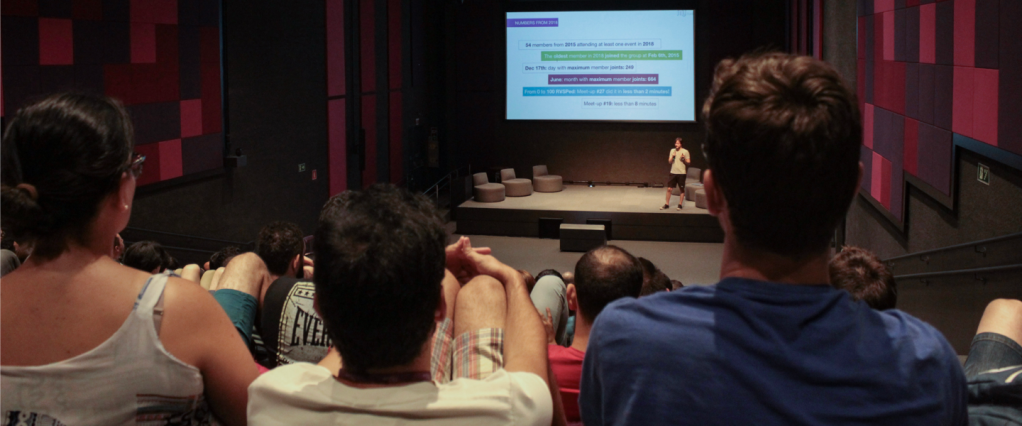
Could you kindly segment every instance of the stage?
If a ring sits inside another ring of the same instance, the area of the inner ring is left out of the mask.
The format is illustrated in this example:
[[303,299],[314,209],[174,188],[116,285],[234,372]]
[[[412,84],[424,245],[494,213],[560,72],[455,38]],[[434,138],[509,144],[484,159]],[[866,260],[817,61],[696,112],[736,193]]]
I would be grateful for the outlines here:
[[585,224],[587,219],[612,220],[612,239],[631,240],[688,242],[723,242],[723,233],[716,219],[708,214],[707,210],[695,207],[694,201],[685,201],[682,211],[676,210],[678,196],[672,196],[671,208],[667,210],[658,210],[663,204],[666,190],[662,188],[642,188],[631,186],[605,186],[565,185],[565,190],[557,193],[537,193],[524,197],[507,197],[503,202],[485,203],[468,200],[456,208],[457,234],[539,237],[539,218],[562,218],[564,223]]

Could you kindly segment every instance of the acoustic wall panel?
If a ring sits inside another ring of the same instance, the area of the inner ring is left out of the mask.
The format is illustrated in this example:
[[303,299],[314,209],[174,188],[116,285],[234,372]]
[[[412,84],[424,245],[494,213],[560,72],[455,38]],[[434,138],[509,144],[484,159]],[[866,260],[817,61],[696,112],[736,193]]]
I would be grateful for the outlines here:
[[125,104],[132,116],[136,135],[136,150],[147,155],[145,171],[139,181],[141,186],[222,167],[223,149],[221,89],[220,2],[202,0],[6,0],[0,6],[2,25],[2,77],[0,113],[9,115],[34,100],[55,92],[72,90],[115,97]]
[[870,198],[898,226],[904,226],[905,195],[903,190],[907,176],[948,207],[953,208],[954,149],[960,136],[995,148],[991,151],[1015,160],[1022,157],[1022,25],[1022,3],[1014,0],[862,0],[858,4],[858,81],[864,131],[862,159],[866,168],[861,194]]

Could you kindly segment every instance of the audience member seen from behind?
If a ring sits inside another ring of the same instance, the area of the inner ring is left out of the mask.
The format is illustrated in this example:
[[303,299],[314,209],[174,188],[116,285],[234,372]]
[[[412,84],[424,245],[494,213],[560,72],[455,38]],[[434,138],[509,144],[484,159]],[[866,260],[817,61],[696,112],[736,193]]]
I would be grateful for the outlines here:
[[170,256],[159,242],[147,240],[133,243],[124,250],[121,263],[126,266],[155,274],[160,273],[169,268],[169,260]]
[[646,258],[640,257],[638,260],[642,266],[643,278],[643,283],[641,296],[646,296],[663,291],[671,291],[672,287],[672,283],[669,277],[665,274],[650,261]]
[[[364,191],[348,191],[330,199],[322,210],[315,240],[318,266],[315,271],[315,300],[344,364],[334,377],[328,368],[305,363],[279,367],[260,377],[251,387],[250,422],[254,425],[289,423],[294,424],[401,424],[415,419],[417,424],[550,424],[552,413],[542,326],[518,272],[493,258],[470,249],[466,241],[445,249],[446,233],[436,210],[429,198],[387,185],[375,185]],[[454,365],[463,368],[503,362],[501,367],[479,380],[459,376],[447,384],[433,381],[434,346],[431,337],[449,313],[443,282],[456,276],[467,280],[455,296],[455,329],[468,331],[457,340],[483,343],[453,349],[456,361],[462,355],[465,362]],[[503,356],[491,353],[503,345]],[[495,357],[477,358],[487,352]],[[455,269],[446,274],[445,265]],[[473,333],[477,327],[486,334]]]
[[311,276],[304,276],[304,233],[298,225],[290,222],[277,221],[264,226],[260,231],[256,244],[256,253],[263,259],[270,275],[269,284],[261,290],[260,305],[259,331],[269,356],[268,360],[261,360],[267,368],[298,362],[317,362],[325,357],[331,343],[321,319],[314,308],[311,296],[315,291]]
[[968,380],[969,406],[969,421],[972,426],[983,426],[1022,425],[1022,345],[1022,301],[1007,299],[997,299],[988,304],[981,319],[964,366],[966,376]]
[[597,318],[590,335],[581,384],[580,407],[584,424],[820,424],[961,425],[966,423],[965,378],[957,355],[938,330],[898,310],[876,311],[828,285],[829,241],[859,188],[862,126],[854,96],[833,67],[811,58],[769,52],[721,62],[716,70],[712,87],[703,109],[707,131],[704,150],[709,166],[703,178],[709,212],[716,216],[725,234],[720,283],[613,303]]
[[0,373],[0,398],[6,417],[35,418],[36,424],[101,425],[134,423],[142,412],[149,419],[175,419],[185,423],[208,423],[210,411],[224,424],[246,425],[247,388],[258,371],[220,306],[202,288],[182,280],[122,266],[109,257],[115,235],[128,224],[137,179],[144,157],[132,153],[133,137],[128,112],[116,100],[61,93],[22,109],[11,120],[2,141],[2,202],[0,206],[3,228],[19,241],[33,241],[34,252],[24,265],[1,280]]
[[865,302],[871,307],[878,310],[894,309],[897,302],[897,290],[894,278],[883,263],[871,252],[861,248],[847,245],[843,250],[832,258],[829,263],[829,270],[830,282],[833,287],[849,292],[854,300],[860,300]]
[[583,361],[588,343],[592,324],[607,305],[616,300],[624,298],[638,298],[643,287],[643,270],[638,260],[626,251],[616,246],[608,245],[591,250],[582,256],[575,266],[576,283],[567,286],[567,299],[569,307],[576,312],[576,325],[574,339],[570,347],[564,347],[552,344],[547,347],[552,370],[556,378],[562,394],[566,417],[569,422],[580,422],[577,400]]
[[551,331],[548,335],[555,343],[564,344],[566,338],[569,313],[566,296],[567,286],[560,273],[552,269],[548,269],[540,272],[537,276],[534,288],[530,290],[530,298],[544,322],[549,324]]

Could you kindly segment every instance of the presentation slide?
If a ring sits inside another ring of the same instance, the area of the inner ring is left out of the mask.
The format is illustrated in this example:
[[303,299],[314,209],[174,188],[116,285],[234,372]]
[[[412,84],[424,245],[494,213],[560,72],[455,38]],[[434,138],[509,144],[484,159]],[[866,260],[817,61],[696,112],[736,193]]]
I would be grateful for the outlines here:
[[506,116],[509,120],[681,121],[696,121],[694,65],[694,10],[657,10],[644,11],[508,12],[506,16],[507,48],[507,93]]

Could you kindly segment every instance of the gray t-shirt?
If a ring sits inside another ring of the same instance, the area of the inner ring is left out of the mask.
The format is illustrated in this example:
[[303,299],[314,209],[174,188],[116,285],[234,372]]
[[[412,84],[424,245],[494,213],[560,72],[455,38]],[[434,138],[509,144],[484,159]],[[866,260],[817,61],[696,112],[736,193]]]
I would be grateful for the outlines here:
[[15,252],[6,249],[2,249],[0,252],[0,276],[3,276],[19,267],[21,263]]
[[676,151],[678,150],[671,148],[669,158],[674,157],[674,162],[672,163],[671,174],[676,174],[683,175],[687,174],[687,169],[686,160],[690,161],[690,156],[689,151],[683,148],[680,151],[680,155],[675,156]]

